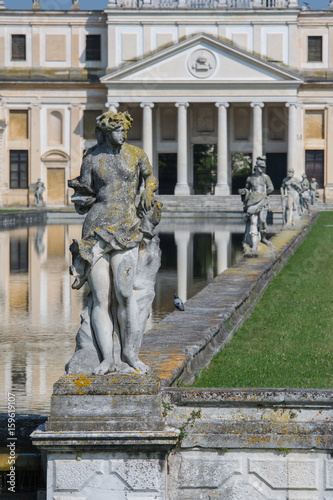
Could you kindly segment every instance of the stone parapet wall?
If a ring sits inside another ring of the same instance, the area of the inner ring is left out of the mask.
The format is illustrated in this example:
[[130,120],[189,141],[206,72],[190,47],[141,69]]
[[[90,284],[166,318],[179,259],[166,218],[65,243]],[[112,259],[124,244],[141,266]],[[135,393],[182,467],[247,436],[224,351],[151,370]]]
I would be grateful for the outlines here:
[[332,390],[272,389],[191,389],[177,388],[163,390],[166,422],[168,426],[180,429],[178,444],[171,452],[168,459],[168,500],[209,500],[213,499],[228,500],[301,500],[333,500],[333,461],[331,456],[333,423]]

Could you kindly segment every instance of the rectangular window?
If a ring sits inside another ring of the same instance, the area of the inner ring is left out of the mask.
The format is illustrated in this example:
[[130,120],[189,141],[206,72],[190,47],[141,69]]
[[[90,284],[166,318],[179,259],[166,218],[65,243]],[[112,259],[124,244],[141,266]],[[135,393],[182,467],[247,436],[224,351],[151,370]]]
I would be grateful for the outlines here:
[[308,62],[322,62],[322,36],[309,36],[308,39]]
[[10,150],[10,189],[28,189],[28,150]]
[[86,61],[100,61],[101,59],[101,36],[99,35],[86,35]]
[[28,140],[28,110],[9,110],[9,140]]
[[12,35],[12,44],[11,59],[14,60],[26,60],[26,36],[24,35]]
[[324,139],[324,128],[325,122],[324,111],[320,110],[305,110],[305,118],[304,131],[305,139]]
[[312,178],[315,178],[321,190],[324,186],[324,150],[306,150],[305,155],[305,172],[310,182]]

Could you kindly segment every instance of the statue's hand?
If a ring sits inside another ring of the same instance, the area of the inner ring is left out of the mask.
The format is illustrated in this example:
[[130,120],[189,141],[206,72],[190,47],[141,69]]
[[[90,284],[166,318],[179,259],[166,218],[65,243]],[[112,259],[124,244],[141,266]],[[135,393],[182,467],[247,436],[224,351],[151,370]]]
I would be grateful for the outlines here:
[[141,204],[145,211],[146,209],[147,213],[151,208],[153,204],[154,199],[154,195],[152,191],[146,188],[142,193],[141,196]]

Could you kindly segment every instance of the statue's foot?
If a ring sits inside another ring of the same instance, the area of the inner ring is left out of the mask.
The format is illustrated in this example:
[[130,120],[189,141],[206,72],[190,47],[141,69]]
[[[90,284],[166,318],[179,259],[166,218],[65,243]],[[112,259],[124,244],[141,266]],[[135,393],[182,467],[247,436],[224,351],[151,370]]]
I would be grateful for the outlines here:
[[119,361],[116,365],[115,369],[116,369],[117,372],[122,373],[134,373],[135,371],[135,369],[128,364],[122,361]]
[[100,365],[96,367],[93,371],[93,374],[98,375],[104,375],[108,373],[116,371],[115,370],[114,363],[107,360],[103,360],[100,364]]
[[131,362],[131,366],[137,371],[144,374],[148,373],[152,373],[152,369],[147,365],[138,359],[132,364]]

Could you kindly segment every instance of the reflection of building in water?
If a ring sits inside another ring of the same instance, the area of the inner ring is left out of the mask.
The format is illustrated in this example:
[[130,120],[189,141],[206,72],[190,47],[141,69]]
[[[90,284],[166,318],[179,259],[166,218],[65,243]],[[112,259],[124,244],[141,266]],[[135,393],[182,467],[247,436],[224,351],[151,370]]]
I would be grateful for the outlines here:
[[5,403],[7,391],[15,391],[18,397],[18,412],[20,404],[41,411],[52,391],[52,384],[62,374],[65,364],[72,353],[76,331],[83,302],[83,293],[71,293],[70,278],[68,273],[69,259],[68,247],[72,237],[80,237],[81,226],[50,226],[44,227],[32,227],[0,232],[0,256],[2,264],[2,271],[0,277],[0,322],[2,326],[2,349],[0,355],[0,400]]
[[[0,322],[2,326],[2,348],[0,354],[0,400],[5,405],[7,392],[15,391],[17,398],[17,410],[21,407],[37,413],[48,407],[53,384],[62,374],[66,363],[72,355],[75,345],[75,337],[80,321],[80,315],[85,305],[86,288],[73,291],[68,270],[70,262],[69,244],[73,238],[80,239],[82,225],[49,225],[45,227],[32,227],[0,232],[0,256],[2,264],[2,272],[0,276]],[[163,219],[158,229],[162,251],[162,266],[157,278],[156,295],[151,316],[147,324],[148,329],[173,310],[173,294],[177,291],[184,301],[197,293],[213,278],[231,263],[231,240],[229,227],[220,227],[221,221],[211,222],[203,219],[184,222]],[[233,231],[243,232],[243,223],[232,227]]]

